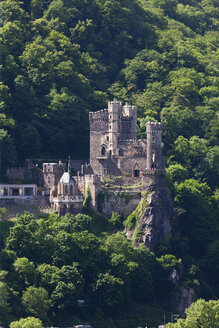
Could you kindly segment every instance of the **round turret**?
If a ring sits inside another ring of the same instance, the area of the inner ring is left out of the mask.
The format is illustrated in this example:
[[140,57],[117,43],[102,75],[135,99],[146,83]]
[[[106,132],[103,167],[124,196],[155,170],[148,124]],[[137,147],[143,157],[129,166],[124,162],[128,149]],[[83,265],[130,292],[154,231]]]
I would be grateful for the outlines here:
[[146,124],[147,140],[147,169],[150,170],[163,170],[162,149],[162,123],[158,122],[149,122]]

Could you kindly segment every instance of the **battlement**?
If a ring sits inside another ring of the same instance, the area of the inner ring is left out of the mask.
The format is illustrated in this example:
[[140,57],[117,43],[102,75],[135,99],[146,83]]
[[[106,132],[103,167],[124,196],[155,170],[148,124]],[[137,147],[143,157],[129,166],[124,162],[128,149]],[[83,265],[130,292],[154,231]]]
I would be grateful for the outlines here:
[[108,121],[108,109],[104,109],[94,112],[90,112],[89,114],[89,118],[90,122],[95,121]]
[[108,111],[112,113],[118,114],[120,113],[121,115],[123,107],[122,106],[122,102],[117,101],[117,100],[115,97],[114,100],[110,102],[108,102]]
[[147,133],[160,132],[162,132],[162,123],[160,122],[147,122],[146,127]]
[[136,117],[137,115],[137,107],[133,105],[130,105],[127,101],[123,107],[123,116],[126,117]]
[[119,140],[118,143],[125,146],[125,145],[138,146],[143,142],[144,143],[146,143],[146,139],[129,139],[125,140]]

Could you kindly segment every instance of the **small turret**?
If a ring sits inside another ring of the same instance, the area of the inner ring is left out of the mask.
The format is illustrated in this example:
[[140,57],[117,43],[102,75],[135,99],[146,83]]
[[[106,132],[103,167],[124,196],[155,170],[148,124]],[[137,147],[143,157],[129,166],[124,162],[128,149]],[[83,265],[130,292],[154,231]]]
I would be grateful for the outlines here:
[[119,103],[115,97],[114,100],[112,102],[108,102],[108,106],[109,124],[109,151],[110,149],[112,155],[116,155],[117,145],[119,137],[119,135],[121,127],[122,104],[120,101]]
[[159,122],[149,122],[146,124],[147,140],[147,169],[150,170],[162,170],[164,169],[163,165],[162,150],[162,124]]

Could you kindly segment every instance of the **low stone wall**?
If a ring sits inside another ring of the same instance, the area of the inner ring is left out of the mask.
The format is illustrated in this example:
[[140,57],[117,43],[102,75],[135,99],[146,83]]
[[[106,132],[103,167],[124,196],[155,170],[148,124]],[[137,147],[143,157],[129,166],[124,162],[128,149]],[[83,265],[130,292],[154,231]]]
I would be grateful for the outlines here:
[[7,198],[3,199],[0,199],[0,207],[5,207],[16,204],[18,205],[29,206],[43,206],[50,205],[48,198],[42,197],[35,197],[37,198],[27,199],[15,198],[11,199]]

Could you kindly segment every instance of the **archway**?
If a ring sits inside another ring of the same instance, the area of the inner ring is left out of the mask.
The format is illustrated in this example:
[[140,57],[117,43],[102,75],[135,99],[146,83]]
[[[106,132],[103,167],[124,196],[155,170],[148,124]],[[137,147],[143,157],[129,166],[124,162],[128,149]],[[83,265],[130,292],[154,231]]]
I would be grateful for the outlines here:
[[136,177],[140,177],[140,168],[139,163],[135,163],[134,167],[133,168],[133,176]]

